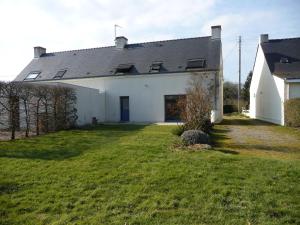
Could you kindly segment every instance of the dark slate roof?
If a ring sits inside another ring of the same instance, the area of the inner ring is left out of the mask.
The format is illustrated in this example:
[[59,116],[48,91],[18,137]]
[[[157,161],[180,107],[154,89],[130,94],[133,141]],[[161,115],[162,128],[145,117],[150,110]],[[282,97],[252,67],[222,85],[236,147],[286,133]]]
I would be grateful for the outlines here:
[[[261,44],[264,53],[267,61],[267,63],[270,69],[271,73],[279,77],[289,79],[293,79],[300,78],[300,38],[292,38],[288,39],[274,39],[267,42]],[[282,61],[286,60],[287,58],[288,63],[283,63]]]
[[92,77],[111,76],[115,76],[115,69],[121,64],[133,64],[134,66],[130,73],[131,75],[149,74],[151,64],[155,61],[162,61],[162,66],[161,73],[173,73],[186,71],[186,67],[188,59],[203,58],[206,60],[206,66],[203,70],[219,70],[220,66],[221,44],[221,40],[213,40],[209,37],[202,37],[182,39],[133,44],[129,44],[123,49],[118,49],[114,46],[77,50],[48,53],[44,54],[39,58],[33,59],[15,79],[19,81],[24,80],[29,73],[33,71],[40,71],[41,73],[36,80],[45,80],[52,79],[59,70],[65,69],[68,71],[64,74],[63,79]]

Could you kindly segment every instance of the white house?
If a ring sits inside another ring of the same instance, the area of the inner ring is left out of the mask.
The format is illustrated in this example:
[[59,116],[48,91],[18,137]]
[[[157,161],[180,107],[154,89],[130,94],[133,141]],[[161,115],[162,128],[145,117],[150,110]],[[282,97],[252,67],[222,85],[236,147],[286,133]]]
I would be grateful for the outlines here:
[[221,32],[221,26],[212,26],[211,31],[211,36],[142,43],[128,44],[127,38],[118,36],[115,40],[115,46],[47,53],[45,48],[39,47],[34,47],[34,58],[17,77],[15,81],[36,82],[56,82],[71,85],[77,90],[77,107],[79,116],[78,123],[83,124],[90,123],[95,116],[99,122],[160,122],[179,121],[178,113],[174,113],[175,102],[180,96],[184,95],[189,82],[192,76],[201,77],[206,87],[212,87],[211,98],[213,103],[212,122],[218,122],[222,120],[223,112],[223,78]]
[[263,120],[277,124],[284,125],[284,102],[289,99],[294,98],[300,98],[300,38],[278,39],[269,39],[267,34],[262,34],[260,37],[260,42],[258,46],[250,89],[250,117]]

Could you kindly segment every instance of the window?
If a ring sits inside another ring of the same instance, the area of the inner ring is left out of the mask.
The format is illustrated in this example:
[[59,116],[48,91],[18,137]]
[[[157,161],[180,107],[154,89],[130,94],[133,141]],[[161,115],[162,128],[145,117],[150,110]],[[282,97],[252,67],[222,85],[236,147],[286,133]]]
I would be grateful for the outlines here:
[[178,104],[179,101],[185,99],[185,95],[165,95],[165,121],[168,122],[178,122],[182,120],[180,118],[181,110]]
[[281,63],[289,63],[289,62],[288,58],[284,57],[281,57],[280,62]]
[[206,64],[206,63],[205,59],[192,59],[188,60],[186,69],[192,69],[205,68]]
[[30,72],[26,77],[24,80],[33,80],[37,78],[41,72],[36,72],[38,71],[34,72]]
[[61,79],[64,75],[66,72],[66,70],[61,70],[57,72],[57,74],[52,78],[55,79]]
[[162,62],[158,61],[155,62],[154,61],[150,67],[150,73],[156,73],[160,72],[161,66],[162,66]]
[[116,69],[115,74],[122,74],[129,73],[133,67],[133,65],[131,64],[120,64]]

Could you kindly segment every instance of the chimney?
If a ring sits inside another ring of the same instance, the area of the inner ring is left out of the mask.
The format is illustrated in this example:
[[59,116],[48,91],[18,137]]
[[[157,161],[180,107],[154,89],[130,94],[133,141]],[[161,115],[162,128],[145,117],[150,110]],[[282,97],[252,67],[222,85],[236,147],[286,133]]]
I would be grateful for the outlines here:
[[261,34],[260,37],[259,42],[260,44],[265,43],[269,41],[268,34]]
[[124,49],[124,48],[127,44],[128,40],[127,38],[123,36],[118,36],[120,37],[116,37],[115,40],[115,45],[117,49]]
[[221,38],[221,25],[216,25],[218,26],[211,26],[211,39],[214,40],[220,40]]
[[46,53],[46,48],[41,47],[37,46],[38,47],[34,47],[34,58],[39,58],[41,55]]

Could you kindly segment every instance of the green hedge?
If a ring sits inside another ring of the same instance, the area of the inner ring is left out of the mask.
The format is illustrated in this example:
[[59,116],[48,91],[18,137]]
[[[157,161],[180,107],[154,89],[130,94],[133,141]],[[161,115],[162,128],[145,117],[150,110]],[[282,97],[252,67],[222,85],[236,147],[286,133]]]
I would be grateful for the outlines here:
[[300,127],[300,98],[294,98],[296,99],[291,99],[286,101],[284,106],[285,114],[285,124],[288,126],[296,127]]

